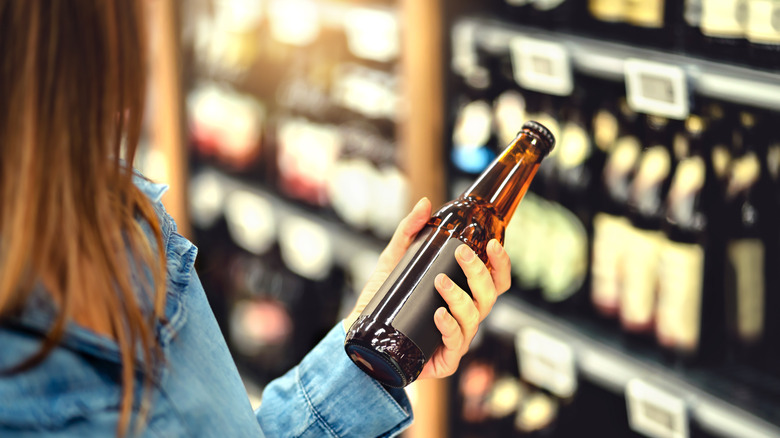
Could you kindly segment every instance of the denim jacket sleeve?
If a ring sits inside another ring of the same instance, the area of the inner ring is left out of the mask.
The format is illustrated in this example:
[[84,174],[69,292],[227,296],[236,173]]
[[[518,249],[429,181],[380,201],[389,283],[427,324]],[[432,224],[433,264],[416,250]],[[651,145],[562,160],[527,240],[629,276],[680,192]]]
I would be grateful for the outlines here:
[[[340,322],[303,360],[299,365],[267,386],[263,394],[261,404],[256,414],[264,432],[269,436],[324,437],[390,437],[398,434],[412,422],[411,407],[403,389],[388,389],[366,375],[351,362],[344,351],[343,344],[345,337],[343,326]],[[294,405],[299,409],[287,409]]]
[[[259,424],[260,436],[279,437],[390,437],[397,435],[412,422],[411,407],[404,390],[385,388],[358,369],[348,358],[343,347],[345,331],[339,322],[312,351],[295,367],[283,376],[271,382],[264,390],[260,407],[254,414],[255,429]],[[205,295],[192,265],[195,260],[185,256],[192,253],[187,247],[193,245],[176,233],[174,224],[165,240],[171,240],[167,247],[178,247],[178,251],[168,251],[168,257],[182,255],[180,264],[175,260],[168,260],[169,272],[173,266],[178,273],[189,272],[189,276],[174,275],[176,281],[169,283],[169,291],[180,289],[186,297],[168,295],[173,305],[180,300],[186,313],[186,322],[177,333],[169,351],[186,357],[170,357],[171,365],[186,363],[182,368],[200,380],[197,386],[211,394],[221,394],[210,399],[227,404],[236,403],[232,421],[244,422],[247,397],[213,314],[207,304]],[[237,436],[254,429],[248,425],[222,424],[222,431],[235,430]],[[177,385],[169,381],[169,388],[194,385],[183,382]],[[175,347],[185,339],[190,340],[194,345]],[[162,222],[173,223],[165,212]],[[182,376],[187,373],[175,373],[173,369],[169,376]],[[221,399],[233,393],[235,400]],[[210,356],[201,354],[204,348],[209,351]],[[191,419],[195,424],[203,420]],[[225,411],[215,407],[215,411]]]

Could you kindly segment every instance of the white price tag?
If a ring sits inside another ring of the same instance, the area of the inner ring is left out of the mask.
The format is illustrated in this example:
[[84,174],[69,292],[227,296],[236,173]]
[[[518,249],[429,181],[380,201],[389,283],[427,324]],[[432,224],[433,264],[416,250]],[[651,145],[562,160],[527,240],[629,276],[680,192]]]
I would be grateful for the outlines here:
[[637,59],[627,59],[625,63],[625,78],[629,105],[635,111],[663,116],[675,119],[685,119],[689,113],[689,95],[686,72],[680,67],[672,65]]
[[626,389],[626,396],[630,428],[637,432],[653,438],[685,438],[689,437],[687,413],[685,402],[681,398],[640,379],[634,379],[628,382]]
[[451,67],[454,72],[464,77],[471,76],[478,67],[478,62],[475,47],[475,40],[476,24],[468,22],[460,22],[453,26],[451,37],[452,39],[452,56]]
[[513,38],[510,42],[510,46],[514,77],[518,84],[525,88],[549,94],[564,96],[571,94],[573,87],[572,71],[568,51],[562,43],[537,39],[523,36]]
[[573,396],[577,387],[574,353],[571,347],[565,343],[533,327],[526,327],[521,329],[516,338],[516,346],[518,357],[521,377],[530,383],[546,389],[559,397],[566,398]]
[[344,19],[345,32],[347,37],[349,50],[357,57],[382,62],[389,62],[396,58],[400,50],[400,37],[397,17],[389,11],[375,10],[363,8],[355,8],[348,11]]

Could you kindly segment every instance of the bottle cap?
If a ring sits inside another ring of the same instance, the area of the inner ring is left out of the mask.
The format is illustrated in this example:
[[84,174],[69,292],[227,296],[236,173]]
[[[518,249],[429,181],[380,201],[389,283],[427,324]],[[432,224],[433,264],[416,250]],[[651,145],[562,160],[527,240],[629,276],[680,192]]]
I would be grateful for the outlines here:
[[542,146],[545,150],[545,153],[548,154],[553,150],[556,141],[555,138],[548,128],[541,124],[535,121],[528,121],[522,125],[522,130],[526,130],[530,131],[542,140]]

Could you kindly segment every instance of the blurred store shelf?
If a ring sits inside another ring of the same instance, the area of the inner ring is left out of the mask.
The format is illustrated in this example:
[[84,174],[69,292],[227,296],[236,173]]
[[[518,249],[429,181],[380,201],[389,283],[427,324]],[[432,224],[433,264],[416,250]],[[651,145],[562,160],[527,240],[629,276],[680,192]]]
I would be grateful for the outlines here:
[[[665,400],[656,402],[663,415],[671,423],[674,415],[680,415],[685,422],[694,422],[703,430],[719,436],[742,437],[780,437],[780,399],[777,386],[770,380],[746,376],[738,370],[726,370],[711,368],[680,368],[671,366],[653,347],[629,342],[617,331],[586,317],[569,315],[563,318],[515,296],[502,296],[486,322],[487,329],[502,335],[515,337],[519,341],[531,332],[535,339],[543,339],[546,346],[564,347],[568,354],[560,355],[560,348],[548,348],[556,353],[543,353],[551,374],[557,374],[554,381],[550,376],[542,385],[554,390],[554,386],[544,384],[563,382],[569,379],[585,379],[619,395],[625,395],[631,404],[632,394],[639,386],[655,388],[664,394]],[[573,358],[572,375],[566,376],[566,357]],[[671,406],[678,402],[683,410],[676,414]],[[660,436],[685,436],[689,435],[661,434]]]
[[368,252],[379,254],[385,246],[385,241],[354,229],[341,221],[313,211],[305,206],[282,197],[277,193],[258,184],[246,182],[234,177],[225,174],[213,168],[205,167],[193,175],[193,179],[209,179],[219,185],[218,196],[225,198],[232,193],[241,192],[250,193],[260,198],[270,205],[269,211],[273,214],[272,224],[285,224],[302,218],[322,230],[322,235],[328,236],[333,253],[333,261],[337,264],[343,266],[349,266],[357,254]]
[[460,20],[454,25],[461,28],[463,35],[473,36],[473,45],[495,52],[504,52],[508,50],[512,41],[519,38],[531,38],[560,45],[569,57],[571,67],[582,74],[623,82],[626,75],[626,64],[628,60],[637,59],[678,67],[684,71],[690,91],[708,97],[757,107],[773,109],[780,107],[780,73],[744,67],[687,56],[666,51],[649,49],[590,38],[562,32],[553,32],[481,18]]

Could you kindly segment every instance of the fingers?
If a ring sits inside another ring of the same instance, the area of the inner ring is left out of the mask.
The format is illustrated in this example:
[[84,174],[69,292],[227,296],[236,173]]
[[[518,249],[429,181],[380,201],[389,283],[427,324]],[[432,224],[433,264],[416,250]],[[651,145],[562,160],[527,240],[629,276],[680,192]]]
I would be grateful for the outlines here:
[[477,323],[481,322],[488,314],[494,305],[498,295],[493,278],[485,265],[468,246],[464,244],[459,247],[456,251],[456,258],[467,278],[469,287],[473,297],[473,302],[478,315]]
[[447,304],[449,308],[450,313],[458,324],[464,341],[468,343],[476,332],[480,319],[480,315],[473,299],[462,289],[451,281],[452,280],[444,274],[438,274],[435,280],[435,285],[438,291]]
[[509,256],[506,252],[503,247],[496,239],[492,239],[487,246],[487,252],[491,268],[491,275],[493,279],[494,286],[499,296],[507,291],[511,285],[511,262]]
[[380,256],[378,264],[377,270],[385,271],[389,272],[399,261],[419,231],[424,227],[431,215],[431,204],[428,198],[424,197],[415,205],[410,213],[400,222],[393,235],[389,243]]

